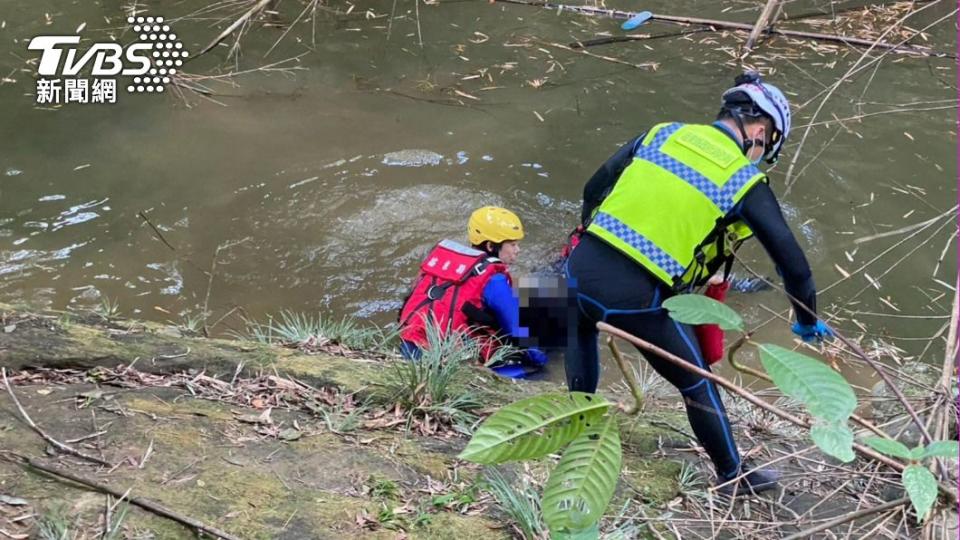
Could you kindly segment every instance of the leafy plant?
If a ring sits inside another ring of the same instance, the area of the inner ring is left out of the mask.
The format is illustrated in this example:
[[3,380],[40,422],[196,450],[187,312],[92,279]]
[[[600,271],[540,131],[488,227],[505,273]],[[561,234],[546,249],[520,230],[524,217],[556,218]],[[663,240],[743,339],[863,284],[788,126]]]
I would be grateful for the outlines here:
[[475,482],[465,488],[459,489],[440,495],[436,495],[430,499],[430,505],[437,509],[443,509],[453,511],[460,513],[465,513],[471,505],[477,503],[478,499],[478,492],[480,488],[481,482]]
[[586,425],[582,433],[573,440],[563,453],[560,461],[551,474],[544,491],[543,509],[545,521],[550,525],[551,530],[576,531],[587,529],[596,524],[613,495],[621,467],[622,452],[618,426],[615,417],[602,417],[596,422]]
[[118,300],[112,300],[108,297],[104,295],[101,299],[100,302],[96,308],[96,313],[105,319],[112,319],[117,317],[120,312],[120,305]]
[[620,470],[622,452],[616,419],[608,415],[613,405],[600,396],[577,392],[569,393],[550,393],[521,400],[500,409],[481,424],[460,457],[477,463],[492,464],[520,460],[541,458],[563,449],[560,461],[551,473],[544,491],[542,507],[543,516],[552,536],[578,534],[593,530],[612,496]]
[[[560,451],[560,460],[551,472],[543,492],[542,513],[551,538],[597,539],[599,535],[598,522],[612,497],[621,467],[622,450],[618,422],[612,414],[618,409],[598,395],[571,392],[545,394],[521,400],[504,407],[482,422],[459,458],[487,465],[520,460],[539,459]],[[770,379],[787,397],[804,406],[814,421],[810,433],[811,439],[825,453],[845,462],[854,460],[854,435],[847,424],[857,405],[856,394],[840,374],[814,358],[772,344],[754,344],[759,348],[761,362]],[[938,484],[929,471],[915,462],[935,456],[957,456],[957,441],[938,441],[925,448],[908,449],[900,443],[874,438],[865,441],[879,451],[911,461],[901,479],[920,517],[927,515],[937,496]],[[745,332],[741,316],[721,303],[701,295],[678,295],[663,303],[676,321],[691,324],[717,324],[724,329]],[[691,493],[701,481],[689,471],[681,470],[680,482]],[[745,334],[743,342],[752,343]]]
[[247,320],[246,338],[262,343],[272,343],[302,345],[317,347],[333,344],[354,350],[375,351],[385,350],[391,346],[397,335],[396,330],[386,330],[373,325],[365,325],[353,319],[345,317],[339,320],[290,311],[283,311],[276,317],[272,317],[265,323]]
[[73,317],[71,313],[67,312],[63,312],[58,318],[58,322],[61,328],[65,329],[69,329],[73,324]]
[[709,324],[717,324],[724,330],[736,330],[743,331],[743,321],[740,315],[724,303],[712,299],[703,295],[693,294],[675,295],[663,302],[663,307],[667,308],[671,317],[676,321],[692,325]]
[[481,406],[477,396],[466,388],[466,366],[476,363],[480,352],[478,344],[465,334],[457,332],[442,333],[432,325],[427,325],[427,345],[423,347],[421,357],[417,360],[411,360],[394,363],[383,384],[387,402],[398,404],[411,415],[429,415],[462,426],[473,423],[477,417],[471,412]]
[[492,494],[498,505],[513,522],[525,539],[532,539],[543,538],[545,534],[545,528],[541,518],[540,498],[536,490],[526,481],[522,481],[520,486],[516,486],[508,481],[501,473],[495,470],[487,472],[487,489]]
[[196,313],[190,311],[186,311],[180,315],[179,322],[176,326],[182,331],[193,334],[199,334],[203,329],[207,316],[204,312]]
[[358,402],[355,393],[336,391],[329,400],[309,400],[304,403],[305,407],[321,418],[329,431],[338,434],[343,434],[355,431],[361,427],[365,414],[370,411],[369,399]]
[[[845,462],[851,461],[856,457],[853,451],[854,435],[847,423],[857,405],[857,399],[852,389],[841,375],[826,365],[805,355],[771,344],[758,344],[762,365],[776,386],[786,395],[804,404],[814,420],[810,433],[813,442],[825,453]],[[911,450],[896,440],[870,436],[863,441],[879,452],[906,460],[910,464],[902,471],[901,480],[921,522],[929,512],[938,496],[938,481],[921,462],[932,457],[957,457],[960,450],[957,441],[933,441],[928,447],[919,446]],[[731,315],[731,310],[721,303],[702,295],[681,295],[666,300],[664,305],[675,320],[692,324],[715,323],[726,329],[743,331],[742,320]]]
[[956,441],[933,441],[927,446],[920,445],[911,450],[898,441],[879,437],[870,437],[863,440],[866,444],[875,450],[889,456],[905,459],[910,463],[901,474],[901,480],[920,521],[924,520],[936,500],[938,493],[938,485],[936,477],[920,462],[937,457],[957,458],[960,453],[960,444]]
[[128,515],[130,507],[129,502],[124,502],[119,506],[119,510],[116,515],[109,524],[109,528],[103,533],[102,538],[105,540],[120,540],[123,536],[123,525]]
[[391,499],[397,498],[400,492],[397,483],[390,479],[384,478],[371,477],[370,480],[372,482],[371,491],[371,495],[376,498]]
[[[844,462],[850,462],[855,458],[853,447],[854,436],[847,423],[857,404],[856,397],[851,387],[841,375],[818,360],[794,351],[770,344],[758,344],[761,363],[774,384],[786,395],[802,403],[816,422],[811,430],[811,438],[821,451]],[[744,331],[743,322],[739,315],[726,305],[703,295],[686,294],[672,297],[663,303],[675,321],[690,324],[717,324],[725,330]]]
[[687,461],[682,461],[680,469],[678,473],[677,480],[678,490],[681,495],[689,497],[703,495],[703,489],[706,485],[702,474],[696,466]]
[[38,524],[37,537],[42,540],[72,540],[77,537],[77,532],[72,530],[73,524],[66,514],[66,510],[61,506],[51,507],[39,520]]

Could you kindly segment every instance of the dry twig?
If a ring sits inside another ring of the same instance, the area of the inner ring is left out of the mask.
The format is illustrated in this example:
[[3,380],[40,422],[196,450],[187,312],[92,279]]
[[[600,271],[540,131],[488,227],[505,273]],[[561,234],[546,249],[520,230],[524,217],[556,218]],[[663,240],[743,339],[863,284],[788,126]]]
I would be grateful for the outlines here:
[[57,468],[39,461],[39,460],[10,453],[28,466],[60,479],[66,479],[94,490],[111,495],[121,500],[125,498],[130,503],[162,517],[170,519],[201,533],[225,540],[241,540],[235,536],[190,517],[175,512],[151,500],[138,497],[127,497],[131,490],[124,492],[103,484]]
[[0,373],[7,391],[15,405],[22,418],[33,431],[54,447],[63,452],[88,461],[112,468],[113,464],[98,457],[87,454],[55,439],[42,430],[32,419],[24,409],[15,394],[7,377],[5,368],[0,367]]

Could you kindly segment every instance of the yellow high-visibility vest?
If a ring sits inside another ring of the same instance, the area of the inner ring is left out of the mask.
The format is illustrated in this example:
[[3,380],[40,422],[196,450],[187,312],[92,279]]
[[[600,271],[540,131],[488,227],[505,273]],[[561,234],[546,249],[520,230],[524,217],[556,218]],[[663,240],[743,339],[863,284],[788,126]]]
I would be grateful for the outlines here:
[[[673,123],[664,123],[652,128],[636,148],[633,161],[623,172],[610,193],[599,206],[587,230],[639,263],[668,285],[679,289],[705,277],[702,272],[716,257],[728,255],[733,246],[753,234],[742,221],[729,222],[727,214],[755,184],[766,179],[765,175],[745,157],[736,142],[714,126]],[[724,253],[718,253],[721,245]]]

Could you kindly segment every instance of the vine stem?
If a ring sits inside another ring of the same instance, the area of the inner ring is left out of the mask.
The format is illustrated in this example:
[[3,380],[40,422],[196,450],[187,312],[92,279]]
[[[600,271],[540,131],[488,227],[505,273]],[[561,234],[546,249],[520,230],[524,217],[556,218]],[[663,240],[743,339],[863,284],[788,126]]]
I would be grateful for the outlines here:
[[634,399],[634,404],[630,407],[620,406],[624,413],[631,416],[636,414],[641,410],[644,400],[644,396],[631,372],[628,368],[627,364],[623,357],[612,336],[608,336],[607,343],[629,389]]
[[[655,354],[680,368],[700,376],[738,395],[751,403],[796,425],[807,430],[813,426],[809,419],[801,418],[763,400],[751,392],[721,376],[701,368],[657,346],[616,327],[604,322],[598,322],[596,326],[599,331],[629,342],[642,350]],[[864,445],[854,442],[852,446],[855,451],[868,458],[882,463],[899,472],[905,470],[905,465],[897,461],[879,453]],[[958,494],[944,483],[938,481],[938,488],[948,499],[951,505],[958,505]]]
[[[925,444],[929,444],[933,439],[926,426],[902,392],[885,371],[856,344],[844,336],[834,328],[831,328],[836,338],[840,341],[859,358],[868,364],[879,376],[884,383],[896,396],[920,431]],[[784,293],[790,299],[794,305],[816,318],[820,318],[816,313],[782,287],[778,286],[756,272],[745,263],[741,258],[734,255],[739,263],[751,274]]]
[[[756,344],[749,340],[751,333],[747,332],[732,345],[728,352],[727,358],[730,365],[739,371],[768,382],[773,383],[773,380],[765,373],[740,363],[736,359],[736,354],[745,343],[749,343]],[[894,440],[894,438],[886,433],[877,426],[868,420],[852,412],[850,419],[860,426],[883,438],[890,440]]]

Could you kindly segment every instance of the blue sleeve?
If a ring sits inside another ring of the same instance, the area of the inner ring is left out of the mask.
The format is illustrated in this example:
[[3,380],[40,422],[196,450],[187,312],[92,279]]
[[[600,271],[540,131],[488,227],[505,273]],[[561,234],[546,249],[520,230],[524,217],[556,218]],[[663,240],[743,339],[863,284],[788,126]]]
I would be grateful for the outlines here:
[[486,308],[492,311],[499,325],[502,335],[513,337],[526,337],[519,334],[519,304],[507,279],[503,274],[495,274],[487,283],[483,291],[483,302]]

